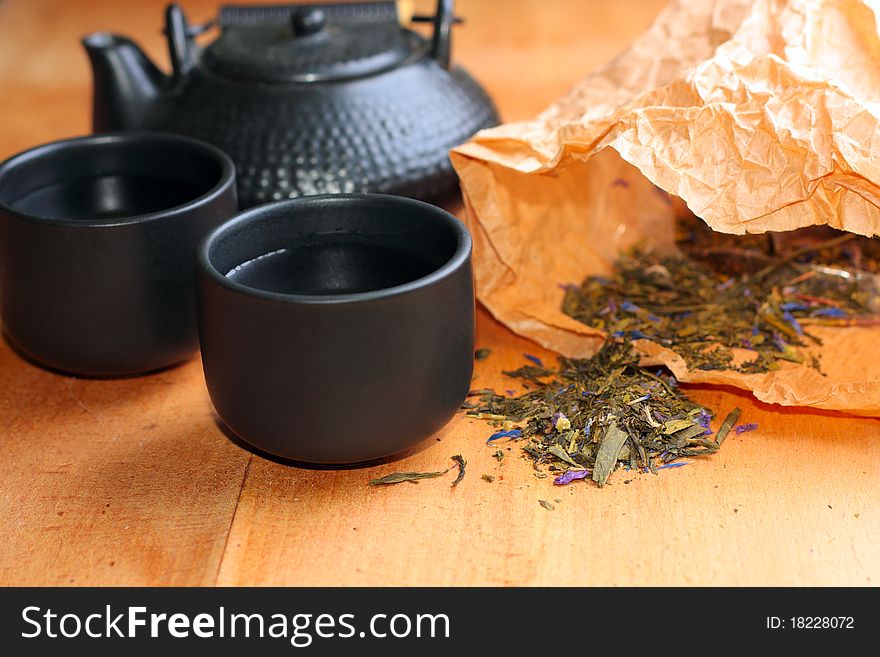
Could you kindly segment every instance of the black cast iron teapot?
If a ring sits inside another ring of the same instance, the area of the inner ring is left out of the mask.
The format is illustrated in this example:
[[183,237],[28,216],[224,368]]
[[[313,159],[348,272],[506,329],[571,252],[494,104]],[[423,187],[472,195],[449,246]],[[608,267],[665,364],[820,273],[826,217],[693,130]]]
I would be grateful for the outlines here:
[[166,30],[173,70],[170,76],[162,73],[130,38],[99,32],[83,38],[94,73],[94,131],[135,129],[163,130],[195,137],[219,146],[237,163],[240,203],[245,207],[275,199],[322,193],[375,191],[432,199],[454,189],[455,179],[447,152],[480,129],[497,124],[497,113],[485,92],[462,68],[450,66],[450,38],[454,17],[452,0],[439,0],[435,17],[421,17],[435,24],[431,40],[400,26],[396,2],[224,7],[219,16],[220,37],[202,49],[194,38],[214,25],[190,26],[179,6],[171,4],[166,11]]

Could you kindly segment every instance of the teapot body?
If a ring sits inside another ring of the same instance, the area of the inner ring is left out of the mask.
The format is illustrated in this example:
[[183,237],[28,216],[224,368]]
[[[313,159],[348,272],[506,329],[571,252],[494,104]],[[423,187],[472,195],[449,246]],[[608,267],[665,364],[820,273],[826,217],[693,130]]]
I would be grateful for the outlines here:
[[234,159],[239,177],[239,197],[243,208],[271,200],[326,193],[380,192],[433,200],[455,189],[456,182],[447,152],[481,129],[497,124],[498,119],[491,101],[477,83],[460,67],[449,72],[427,56],[417,61],[373,77],[330,83],[257,84],[222,78],[199,66],[191,70],[165,111],[147,118],[149,128],[191,136],[218,146]]

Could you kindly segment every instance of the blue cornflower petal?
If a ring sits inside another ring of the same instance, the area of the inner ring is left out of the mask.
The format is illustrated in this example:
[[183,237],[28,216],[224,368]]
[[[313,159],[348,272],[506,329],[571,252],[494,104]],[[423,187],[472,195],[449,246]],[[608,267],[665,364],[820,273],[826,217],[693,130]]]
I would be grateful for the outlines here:
[[512,430],[501,431],[497,432],[489,437],[487,444],[492,442],[501,438],[518,438],[522,437],[522,431],[519,429],[510,429]]
[[835,308],[832,307],[828,308],[824,308],[818,309],[814,311],[809,315],[812,317],[819,317],[842,318],[847,317],[847,313],[839,308]]

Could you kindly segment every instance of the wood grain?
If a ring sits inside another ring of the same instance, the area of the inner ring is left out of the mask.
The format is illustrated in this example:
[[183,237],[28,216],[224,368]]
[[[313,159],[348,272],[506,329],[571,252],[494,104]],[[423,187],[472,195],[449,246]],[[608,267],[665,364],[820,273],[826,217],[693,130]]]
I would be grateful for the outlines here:
[[[864,585],[880,581],[880,555],[876,549],[880,520],[880,423],[874,420],[769,407],[731,390],[693,388],[694,397],[724,413],[736,404],[760,430],[729,439],[719,455],[655,475],[617,473],[602,491],[582,482],[561,488],[537,477],[511,444],[500,464],[485,443],[489,426],[460,416],[435,438],[400,459],[366,468],[339,470],[297,468],[247,451],[219,430],[204,388],[199,361],[152,376],[118,381],[81,380],[46,372],[22,360],[2,342],[0,352],[0,584],[313,585],[791,584]],[[522,0],[507,3],[473,0],[457,3],[469,22],[456,32],[455,53],[487,85],[508,121],[529,117],[590,69],[616,53],[649,23],[662,1]],[[77,39],[89,30],[114,29],[136,36],[159,62],[167,61],[159,32],[162,2],[64,2],[60,0],[0,0],[0,158],[37,143],[88,131],[90,73]],[[526,352],[552,361],[552,355],[507,331],[480,310],[477,342],[493,354],[477,364],[476,386],[514,387],[500,372],[522,364]],[[387,487],[369,487],[368,480],[399,470],[432,470],[446,467],[457,452],[469,460],[466,480],[452,489],[451,477]],[[185,2],[190,18],[201,21],[213,14],[214,2]],[[541,498],[556,504],[553,512],[538,505]],[[492,484],[479,478],[483,472],[497,477]]]

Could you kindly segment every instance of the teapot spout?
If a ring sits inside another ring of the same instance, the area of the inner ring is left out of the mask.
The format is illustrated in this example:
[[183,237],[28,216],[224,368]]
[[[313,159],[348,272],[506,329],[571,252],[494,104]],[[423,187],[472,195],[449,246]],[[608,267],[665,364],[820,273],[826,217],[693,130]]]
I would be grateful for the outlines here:
[[82,41],[90,60],[93,73],[93,128],[95,132],[137,129],[145,128],[156,121],[164,97],[170,92],[171,78],[162,73],[134,42],[126,37],[103,32],[87,35]]

